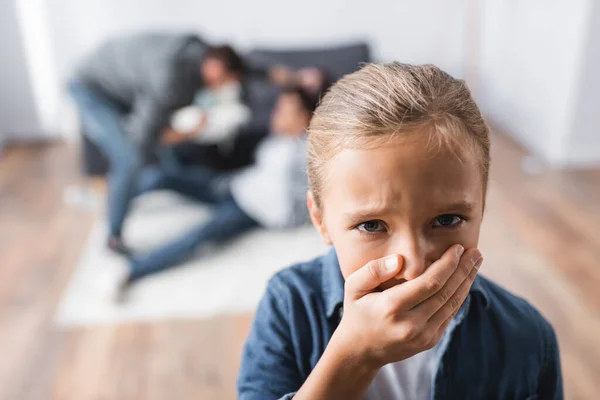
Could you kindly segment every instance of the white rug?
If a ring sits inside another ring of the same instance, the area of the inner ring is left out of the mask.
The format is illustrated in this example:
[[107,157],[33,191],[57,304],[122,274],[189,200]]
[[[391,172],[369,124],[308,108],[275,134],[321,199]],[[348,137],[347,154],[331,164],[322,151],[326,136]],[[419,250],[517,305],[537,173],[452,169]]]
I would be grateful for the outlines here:
[[[257,229],[224,246],[191,260],[177,268],[146,278],[132,288],[127,302],[118,305],[114,300],[114,289],[126,266],[124,259],[109,252],[105,247],[106,227],[103,217],[93,228],[78,265],[64,294],[55,317],[56,322],[62,326],[105,324],[133,321],[144,321],[175,318],[196,318],[209,317],[217,314],[250,311],[254,310],[263,294],[268,280],[273,274],[282,268],[297,262],[310,259],[326,252],[327,248],[311,226],[287,231],[269,231]],[[124,236],[136,251],[146,251],[163,243],[206,218],[208,209],[170,193],[156,192],[144,196],[136,200]]]

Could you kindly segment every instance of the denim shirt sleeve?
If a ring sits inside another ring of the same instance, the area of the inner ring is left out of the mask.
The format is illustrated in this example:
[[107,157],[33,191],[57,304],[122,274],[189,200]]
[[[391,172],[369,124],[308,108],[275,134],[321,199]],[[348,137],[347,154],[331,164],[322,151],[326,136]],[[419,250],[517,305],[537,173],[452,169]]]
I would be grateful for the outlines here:
[[286,317],[289,312],[284,289],[277,275],[270,280],[265,294],[259,306],[243,351],[240,370],[237,382],[238,398],[242,400],[291,399],[302,384],[302,380],[298,371],[291,335],[290,325]]
[[544,343],[544,362],[540,376],[539,383],[539,399],[545,399],[560,400],[564,399],[562,380],[561,366],[558,343],[554,330],[549,323],[542,319],[543,326],[542,327]]

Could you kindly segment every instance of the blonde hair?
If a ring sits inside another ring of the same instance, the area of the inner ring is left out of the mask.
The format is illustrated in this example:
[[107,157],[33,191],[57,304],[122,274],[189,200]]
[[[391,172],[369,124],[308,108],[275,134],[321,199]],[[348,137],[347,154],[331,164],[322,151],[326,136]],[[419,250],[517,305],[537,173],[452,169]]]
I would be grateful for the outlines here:
[[370,64],[338,81],[326,94],[317,108],[309,126],[308,145],[308,175],[310,188],[319,206],[326,163],[343,149],[383,145],[385,141],[430,127],[430,137],[439,145],[451,149],[458,158],[466,151],[475,152],[483,174],[484,194],[488,179],[490,156],[489,130],[464,81],[455,79],[434,65],[412,65],[395,62],[388,64]]

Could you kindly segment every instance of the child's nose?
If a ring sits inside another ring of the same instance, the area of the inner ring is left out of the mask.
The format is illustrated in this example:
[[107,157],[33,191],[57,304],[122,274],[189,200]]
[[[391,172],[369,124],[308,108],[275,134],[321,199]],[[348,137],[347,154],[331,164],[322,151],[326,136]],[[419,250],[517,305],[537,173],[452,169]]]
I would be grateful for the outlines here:
[[428,247],[426,241],[417,235],[406,235],[405,237],[399,238],[392,252],[402,255],[404,263],[399,278],[402,278],[406,280],[411,280],[421,275],[427,267],[427,261]]

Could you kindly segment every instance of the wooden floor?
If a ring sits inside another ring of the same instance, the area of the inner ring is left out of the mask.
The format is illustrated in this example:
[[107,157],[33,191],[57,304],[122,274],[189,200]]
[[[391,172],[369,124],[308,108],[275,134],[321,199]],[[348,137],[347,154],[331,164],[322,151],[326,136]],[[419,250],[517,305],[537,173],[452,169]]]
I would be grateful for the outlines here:
[[[64,206],[63,191],[66,186],[85,183],[78,173],[78,160],[68,146],[58,144],[9,149],[0,160],[0,399],[235,399],[234,383],[241,349],[252,315],[225,316],[206,320],[170,320],[62,331],[52,324],[53,314],[78,259],[81,248],[96,216],[91,212]],[[544,172],[538,175],[525,175],[520,168],[523,151],[503,135],[494,138],[492,176],[481,245],[486,259],[482,272],[534,303],[554,325],[559,337],[567,399],[596,399],[600,389],[600,170],[584,172]]]

